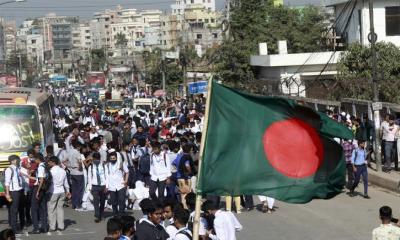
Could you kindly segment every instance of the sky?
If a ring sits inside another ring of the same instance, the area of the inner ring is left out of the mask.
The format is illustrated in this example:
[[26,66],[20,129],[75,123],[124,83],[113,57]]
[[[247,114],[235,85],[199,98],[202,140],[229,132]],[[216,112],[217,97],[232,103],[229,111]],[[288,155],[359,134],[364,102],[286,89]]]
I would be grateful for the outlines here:
[[[16,20],[17,24],[21,24],[22,21],[30,17],[37,17],[46,15],[48,13],[53,12],[58,15],[71,16],[78,16],[82,19],[90,19],[94,12],[101,11],[105,9],[115,8],[115,6],[120,5],[124,8],[149,9],[159,9],[163,11],[168,11],[174,0],[26,0],[26,2],[18,3],[13,3],[5,5],[0,5],[0,16],[8,20]],[[295,6],[307,4],[320,4],[322,0],[284,0],[285,4],[287,4]],[[216,0],[217,9],[223,9],[226,0]],[[0,0],[0,4],[4,2],[8,0]]]

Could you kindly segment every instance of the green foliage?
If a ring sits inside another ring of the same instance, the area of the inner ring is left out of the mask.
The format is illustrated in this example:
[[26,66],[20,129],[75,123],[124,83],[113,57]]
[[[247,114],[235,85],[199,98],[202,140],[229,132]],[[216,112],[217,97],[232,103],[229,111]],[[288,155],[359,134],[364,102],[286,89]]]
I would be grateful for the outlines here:
[[321,51],[326,49],[324,35],[327,30],[327,14],[317,7],[309,6],[301,9],[297,8],[291,8],[280,5],[275,7],[272,0],[234,0],[231,7],[230,33],[231,37],[226,39],[217,51],[215,58],[215,70],[220,78],[226,83],[230,83],[236,85],[245,85],[254,80],[254,75],[249,60],[251,55],[258,55],[258,44],[262,42],[267,42],[268,46],[269,54],[275,54],[279,51],[277,44],[279,40],[287,40],[289,54],[290,53]]
[[11,72],[12,73],[18,70],[19,68],[19,62],[20,64],[19,56],[21,57],[21,68],[24,69],[28,68],[29,64],[27,57],[25,54],[21,54],[20,56],[16,51],[13,51],[8,57],[7,62],[6,60],[7,68],[7,72]]
[[95,71],[103,71],[103,68],[105,64],[106,60],[105,52],[104,49],[93,49],[91,50],[92,66],[92,70]]
[[117,33],[116,37],[117,41],[116,42],[116,46],[123,47],[125,47],[127,45],[128,41],[126,38],[125,34],[121,33]]
[[[363,46],[359,43],[350,45],[348,51],[343,54],[338,64],[337,86],[332,93],[332,97],[338,99],[345,97],[347,97],[370,100],[373,100],[372,77],[372,60],[370,47]],[[376,46],[377,54],[377,77],[379,85],[379,95],[380,101],[400,103],[400,49],[391,43],[378,42]]]

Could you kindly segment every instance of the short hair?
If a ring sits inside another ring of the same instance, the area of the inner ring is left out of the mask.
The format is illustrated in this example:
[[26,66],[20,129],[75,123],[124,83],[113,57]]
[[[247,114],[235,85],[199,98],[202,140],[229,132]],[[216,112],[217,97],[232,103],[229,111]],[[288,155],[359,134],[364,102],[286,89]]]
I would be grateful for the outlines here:
[[186,203],[187,204],[189,208],[193,210],[195,208],[196,198],[196,194],[192,192],[188,193],[185,197]]
[[57,166],[59,164],[59,160],[57,156],[53,156],[49,158],[48,161],[48,162],[52,162],[56,164]]
[[167,207],[171,207],[171,209],[173,212],[176,205],[176,201],[174,199],[168,198],[170,199],[166,199],[163,203],[163,208]]
[[11,155],[8,157],[8,161],[11,162],[15,160],[20,160],[20,157],[16,155]]
[[161,148],[161,143],[157,141],[153,143],[152,142],[152,147],[155,148]]
[[389,120],[395,120],[395,116],[391,114],[389,116]]
[[99,152],[93,152],[92,157],[94,158],[92,159],[99,160],[101,159],[101,156]]
[[42,145],[38,142],[34,142],[32,145],[33,149],[34,148],[37,146],[41,147],[40,146]]
[[144,199],[139,203],[139,207],[141,208],[143,214],[146,215],[151,211],[149,210],[153,207],[153,203],[151,199],[147,198],[145,199]]
[[113,217],[114,218],[110,218],[107,223],[107,234],[110,235],[115,234],[117,232],[122,230],[122,227],[121,222],[119,218]]
[[134,228],[135,224],[135,218],[132,216],[125,215],[120,217],[122,229],[122,231],[124,235],[130,231],[130,229]]
[[185,225],[188,223],[190,216],[190,214],[188,210],[181,208],[179,208],[174,211],[174,221],[177,221],[182,224]]
[[0,234],[0,239],[15,239],[15,232],[11,229],[5,229],[1,231]]
[[187,143],[188,144],[184,144],[182,147],[183,152],[186,153],[190,153],[190,152],[192,148],[192,146],[191,145]]
[[380,218],[383,220],[390,220],[392,217],[392,209],[388,206],[382,206],[379,210]]
[[27,151],[27,155],[34,155],[35,153],[36,152],[32,149],[30,149]]
[[216,207],[214,202],[210,200],[205,201],[202,205],[202,211],[207,212],[205,211],[213,210],[217,210],[217,207]]
[[54,154],[54,149],[53,145],[49,145],[47,146],[46,147],[46,153],[49,154]]

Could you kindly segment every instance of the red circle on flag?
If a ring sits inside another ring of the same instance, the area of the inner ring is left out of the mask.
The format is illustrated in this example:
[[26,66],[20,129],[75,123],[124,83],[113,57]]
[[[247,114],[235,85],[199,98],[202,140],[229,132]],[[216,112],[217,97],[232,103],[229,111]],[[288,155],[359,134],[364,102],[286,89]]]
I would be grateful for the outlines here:
[[312,176],[319,169],[324,157],[324,149],[319,135],[315,129],[304,121],[297,119],[289,119],[272,123],[266,130],[263,137],[264,152],[265,152],[267,159],[276,170],[287,177],[296,178],[304,178]]

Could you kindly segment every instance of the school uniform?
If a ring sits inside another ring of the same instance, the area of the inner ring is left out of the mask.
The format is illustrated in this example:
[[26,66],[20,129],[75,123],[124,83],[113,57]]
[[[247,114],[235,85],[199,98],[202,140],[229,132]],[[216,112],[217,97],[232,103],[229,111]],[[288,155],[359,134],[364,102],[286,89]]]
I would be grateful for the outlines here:
[[110,197],[110,203],[111,203],[114,215],[124,213],[126,205],[125,203],[126,197],[126,188],[124,184],[124,176],[129,173],[128,166],[127,168],[127,163],[123,163],[118,159],[115,164],[110,163],[110,162],[105,165],[106,175],[106,186],[109,191]]
[[49,222],[50,230],[56,230],[56,223],[59,230],[64,230],[64,214],[63,203],[65,199],[65,193],[69,191],[69,185],[67,179],[67,175],[65,170],[58,166],[51,167],[50,173],[52,176],[52,183],[49,192],[49,200],[47,204],[48,213],[49,217]]
[[39,222],[41,226],[41,229],[46,231],[47,229],[48,220],[47,211],[47,198],[48,196],[46,192],[42,191],[40,191],[38,200],[36,197],[36,195],[38,191],[39,183],[39,179],[42,178],[46,178],[45,165],[42,161],[38,166],[36,178],[37,178],[36,182],[34,183],[31,201],[31,211],[33,226],[33,230],[39,230]]
[[[17,218],[19,214],[21,208],[21,204],[20,203],[23,193],[23,180],[21,176],[20,175],[20,168],[15,166],[16,165],[10,165],[5,171],[5,186],[9,188],[9,192],[10,196],[12,199],[12,201],[9,207],[9,222],[13,231],[18,231]],[[23,223],[20,224],[23,225]],[[23,227],[22,225],[21,228]]]
[[93,197],[93,203],[95,211],[94,215],[96,219],[102,220],[101,219],[104,212],[106,196],[105,190],[106,186],[106,173],[105,164],[100,163],[98,164],[93,163],[93,164],[89,166],[88,171],[88,185],[90,189],[91,193]]
[[[168,155],[164,152],[160,152],[160,154],[154,154],[156,153],[151,154],[150,163],[150,177],[151,179],[150,184],[150,188],[149,192],[152,199],[157,199],[157,198],[161,201],[164,199],[164,193],[166,186],[166,182],[167,178],[171,177],[172,174],[171,169],[171,162]],[[156,196],[155,192],[158,191],[158,197]]]

